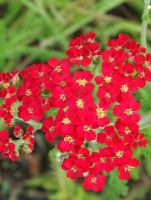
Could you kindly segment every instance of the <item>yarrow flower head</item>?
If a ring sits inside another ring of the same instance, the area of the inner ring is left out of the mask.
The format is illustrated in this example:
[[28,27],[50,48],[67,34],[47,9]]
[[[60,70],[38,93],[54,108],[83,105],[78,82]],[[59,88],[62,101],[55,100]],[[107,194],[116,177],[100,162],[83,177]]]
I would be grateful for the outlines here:
[[134,98],[134,93],[145,86],[146,82],[151,80],[151,55],[147,53],[145,48],[142,47],[128,35],[120,33],[117,39],[112,39],[108,41],[108,50],[100,51],[99,43],[95,40],[96,34],[91,32],[71,40],[67,52],[67,58],[60,60],[57,58],[52,58],[46,63],[34,64],[26,68],[19,72],[0,73],[0,116],[6,126],[6,130],[0,130],[0,151],[5,158],[14,161],[18,160],[20,148],[27,153],[33,152],[34,148],[36,130],[40,129],[46,140],[51,143],[55,142],[57,148],[63,155],[61,166],[65,170],[68,177],[74,180],[83,179],[82,185],[87,189],[97,192],[104,189],[107,174],[116,169],[119,173],[119,179],[129,180],[131,170],[139,165],[138,159],[134,157],[133,150],[142,146],[147,146],[147,141],[144,135],[140,130],[139,126],[140,116],[138,112],[140,108],[140,103]]

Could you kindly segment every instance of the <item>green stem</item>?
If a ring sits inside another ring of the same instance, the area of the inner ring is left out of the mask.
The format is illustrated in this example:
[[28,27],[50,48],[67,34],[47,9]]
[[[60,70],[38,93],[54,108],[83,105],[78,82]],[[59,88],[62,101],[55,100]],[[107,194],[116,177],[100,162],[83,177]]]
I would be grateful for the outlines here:
[[147,23],[147,19],[149,12],[148,6],[150,5],[150,0],[144,0],[144,10],[142,20],[143,18],[142,25],[141,40],[141,45],[146,48],[147,48],[147,28],[148,24]]

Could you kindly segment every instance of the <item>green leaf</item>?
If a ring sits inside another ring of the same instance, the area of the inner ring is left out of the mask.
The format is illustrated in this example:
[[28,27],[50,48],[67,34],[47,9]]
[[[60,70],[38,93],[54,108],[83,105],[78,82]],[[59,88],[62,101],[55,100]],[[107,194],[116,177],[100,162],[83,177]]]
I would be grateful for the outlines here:
[[121,180],[119,180],[118,173],[115,171],[113,171],[109,176],[108,185],[108,189],[111,188],[114,192],[115,193],[119,196],[119,195],[126,196],[128,192],[128,190],[127,181]]
[[2,118],[0,118],[0,130],[6,130],[6,124],[4,119]]
[[132,180],[137,180],[135,181],[140,180],[141,176],[140,178],[140,168],[138,167],[136,168],[131,170],[131,176]]

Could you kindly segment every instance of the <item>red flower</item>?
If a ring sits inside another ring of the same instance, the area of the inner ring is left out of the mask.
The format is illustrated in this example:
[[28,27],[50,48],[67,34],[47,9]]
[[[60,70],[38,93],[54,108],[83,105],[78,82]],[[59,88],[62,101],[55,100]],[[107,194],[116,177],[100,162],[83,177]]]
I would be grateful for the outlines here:
[[140,119],[140,115],[135,112],[140,109],[140,107],[139,103],[135,100],[131,98],[126,101],[122,101],[119,105],[114,106],[113,114],[118,117],[120,117],[121,121],[125,123],[137,123]]
[[100,143],[103,143],[109,146],[111,146],[115,143],[119,142],[120,139],[119,138],[116,132],[115,131],[113,126],[107,126],[104,128],[104,132],[98,133],[97,137],[97,141]]
[[23,130],[21,126],[17,124],[15,124],[14,129],[14,136],[18,138],[20,138],[22,136],[23,132]]
[[92,91],[94,87],[94,86],[91,82],[93,78],[93,76],[91,72],[87,71],[78,71],[74,73],[74,78],[71,80],[72,88],[77,94],[90,95],[90,94]]
[[86,148],[81,148],[77,151],[79,152],[76,152],[75,157],[76,157],[75,164],[76,166],[86,171],[89,169],[90,163],[90,153],[88,149]]
[[69,105],[69,102],[74,99],[75,99],[75,95],[71,90],[69,87],[63,88],[59,87],[55,87],[52,91],[52,100],[54,107],[59,108],[63,108]]
[[117,166],[121,166],[123,164],[128,163],[131,158],[133,153],[129,146],[124,144],[125,143],[119,142],[118,143],[114,143],[112,146],[112,149],[115,155],[113,162],[114,165]]
[[18,116],[24,120],[24,121],[28,121],[32,119],[36,121],[40,121],[42,118],[44,114],[43,113],[40,107],[39,106],[38,102],[33,99],[32,100],[32,101],[27,100],[27,101],[22,104],[18,109],[19,113],[18,112]]
[[130,174],[131,169],[135,168],[139,165],[139,161],[137,159],[131,158],[133,159],[130,159],[128,163],[123,165],[119,167],[118,168],[119,175],[119,179],[124,180],[129,180],[131,175]]
[[46,133],[45,137],[47,141],[52,142],[55,140],[58,135],[58,133],[56,129],[56,124],[52,117],[47,117],[49,118],[45,118],[43,122],[43,125],[41,130]]
[[91,32],[87,34],[76,38],[71,40],[68,51],[66,52],[68,56],[68,58],[72,64],[77,65],[81,65],[85,67],[86,67],[91,63],[91,59],[95,60],[97,58],[101,55],[101,51],[99,49],[99,45],[98,43],[94,41],[94,39],[96,36],[96,34],[92,32]]
[[67,54],[72,64],[77,65],[81,65],[85,67],[87,67],[91,62],[90,57],[89,59],[88,54],[85,48],[79,48],[81,49],[76,48],[72,47],[74,48],[70,48],[67,52]]
[[22,100],[26,95],[26,97],[30,97],[32,98],[38,96],[40,96],[40,90],[38,86],[39,85],[34,84],[36,85],[33,85],[33,82],[29,81],[25,81],[27,82],[23,82],[22,86],[21,84],[17,91],[17,95],[19,100]]
[[100,100],[101,103],[105,106],[109,108],[111,104],[115,102],[117,100],[118,94],[116,91],[115,93],[116,89],[115,85],[110,86],[104,85],[103,86],[99,86],[97,94],[97,96]]
[[109,172],[113,170],[114,168],[114,164],[113,166],[112,159],[113,155],[112,151],[110,147],[105,147],[107,148],[101,148],[99,152],[97,153],[98,152],[93,152],[91,158],[92,164],[93,162],[93,166],[90,170],[90,172],[94,174],[97,173],[95,174],[102,173],[104,171]]
[[109,124],[110,120],[108,116],[107,117],[106,109],[100,105],[101,106],[96,107],[95,113],[96,115],[97,122],[99,126],[103,127]]
[[65,112],[60,110],[57,115],[56,118],[56,126],[59,131],[60,131],[60,135],[64,137],[64,134],[68,133],[73,132],[73,127],[74,117],[75,117],[72,112],[73,111],[69,109]]
[[87,176],[84,180],[83,185],[82,183],[83,187],[84,187],[88,190],[95,190],[93,191],[97,192],[104,189],[104,187],[106,180],[106,176],[102,175],[95,175],[91,174]]
[[52,70],[51,73],[51,77],[56,80],[57,79],[61,78],[60,77],[64,78],[70,76],[70,65],[68,60],[66,59],[60,60],[56,58],[52,58],[48,61],[49,67],[50,65]]
[[134,148],[138,148],[139,146],[141,147],[144,146],[145,148],[148,142],[143,133],[138,133],[134,136],[136,137],[132,140],[132,147]]
[[57,148],[63,153],[72,151],[74,147],[75,143],[75,138],[73,136],[69,135],[65,135],[64,139],[59,141],[59,144],[58,142]]
[[4,142],[7,142],[9,138],[9,134],[8,131],[4,130],[2,131],[0,131],[0,140]]
[[[97,122],[95,116],[93,116],[93,113],[89,110],[85,110],[87,111],[83,111],[83,113],[79,113],[84,117],[79,117],[76,122],[77,125],[76,130],[77,134],[79,137],[83,137],[85,139],[89,141],[94,140],[95,140],[96,136],[96,134],[95,129],[98,128]],[[91,115],[91,119],[90,117]]]
[[73,156],[69,156],[69,157],[64,159],[62,164],[62,168],[67,171],[66,175],[68,175],[66,176],[74,180],[75,180],[80,177],[83,177],[83,175],[85,171],[85,170],[80,168],[75,165],[75,158],[74,160]]

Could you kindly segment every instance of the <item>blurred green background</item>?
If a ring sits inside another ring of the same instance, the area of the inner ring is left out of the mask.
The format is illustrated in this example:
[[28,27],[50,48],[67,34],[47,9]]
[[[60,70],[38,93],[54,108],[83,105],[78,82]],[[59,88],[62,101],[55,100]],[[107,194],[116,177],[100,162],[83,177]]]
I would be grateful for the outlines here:
[[[105,45],[108,39],[117,36],[119,32],[129,33],[135,39],[140,42],[141,29],[142,25],[142,16],[144,5],[144,0],[0,0],[0,71],[10,71],[14,69],[20,70],[29,65],[36,62],[46,62],[51,57],[63,58],[69,42],[70,38],[74,37],[80,34],[92,31],[97,33],[102,49],[105,49]],[[59,159],[59,154],[53,150],[48,155],[48,149],[53,148],[44,142],[43,137],[37,133],[37,138],[36,149],[34,153],[30,155],[22,155],[22,157],[16,164],[9,161],[5,161],[0,156],[0,200],[92,200],[151,200],[151,139],[150,135],[151,129],[151,85],[147,85],[146,88],[136,94],[137,99],[141,102],[142,106],[141,113],[142,119],[140,123],[142,132],[144,132],[150,143],[147,148],[141,149],[135,152],[136,156],[141,159],[141,163],[140,167],[132,172],[132,180],[128,182],[124,181],[119,181],[115,172],[108,178],[107,185],[104,191],[96,194],[92,192],[85,191],[80,185],[67,179],[56,160]],[[148,52],[151,48],[151,30],[149,27],[147,32],[148,46]]]

